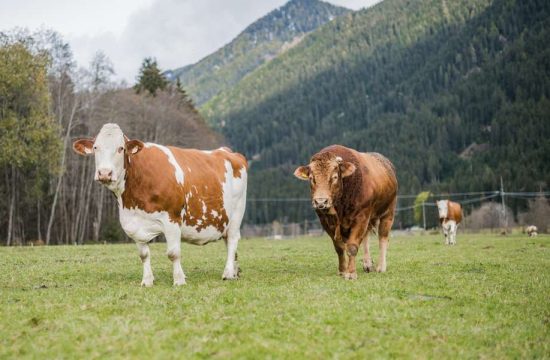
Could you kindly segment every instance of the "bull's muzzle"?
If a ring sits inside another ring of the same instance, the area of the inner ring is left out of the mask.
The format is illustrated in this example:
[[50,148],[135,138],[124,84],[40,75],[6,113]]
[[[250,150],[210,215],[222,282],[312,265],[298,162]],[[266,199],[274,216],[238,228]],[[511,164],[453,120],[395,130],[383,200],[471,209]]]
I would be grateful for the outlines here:
[[321,210],[325,210],[330,208],[331,206],[330,202],[328,198],[314,198],[312,201],[312,206],[316,209]]

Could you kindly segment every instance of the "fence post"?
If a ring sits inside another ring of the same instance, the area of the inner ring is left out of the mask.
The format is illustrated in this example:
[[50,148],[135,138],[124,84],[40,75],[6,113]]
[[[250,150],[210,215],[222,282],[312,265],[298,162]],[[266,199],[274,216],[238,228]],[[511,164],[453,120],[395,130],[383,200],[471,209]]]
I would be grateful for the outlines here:
[[425,207],[425,202],[422,203],[422,207],[423,223],[423,227],[425,231],[426,229],[426,224]]

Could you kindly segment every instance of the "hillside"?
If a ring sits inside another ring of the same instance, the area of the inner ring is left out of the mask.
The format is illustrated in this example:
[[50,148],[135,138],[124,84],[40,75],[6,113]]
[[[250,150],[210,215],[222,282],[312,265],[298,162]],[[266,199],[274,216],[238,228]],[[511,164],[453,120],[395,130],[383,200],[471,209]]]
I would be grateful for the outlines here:
[[195,64],[190,65],[167,72],[170,78],[175,80],[177,76],[198,106],[202,104],[221,91],[227,90],[238,82],[246,75],[262,64],[268,61],[299,43],[304,35],[324,24],[336,17],[349,12],[347,9],[316,0],[291,0],[285,5],[269,13],[249,26],[231,42],[212,54]]
[[233,147],[254,159],[249,197],[282,197],[303,196],[308,192],[305,185],[291,179],[292,171],[297,164],[305,163],[314,152],[329,144],[338,143],[366,151],[380,151],[396,163],[401,193],[414,193],[426,188],[442,191],[478,191],[498,188],[501,175],[508,189],[535,191],[550,184],[550,69],[549,65],[550,3],[543,0],[465,0],[457,1],[433,0],[386,0],[374,7],[339,18],[306,37],[299,45],[252,73],[231,90],[218,95],[203,107],[203,113],[220,128]]

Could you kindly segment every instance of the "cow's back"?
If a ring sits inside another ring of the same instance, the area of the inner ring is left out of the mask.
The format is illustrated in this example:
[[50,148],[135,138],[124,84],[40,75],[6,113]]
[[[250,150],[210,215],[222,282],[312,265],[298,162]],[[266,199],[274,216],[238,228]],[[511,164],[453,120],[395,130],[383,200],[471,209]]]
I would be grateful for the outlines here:
[[125,190],[122,196],[122,206],[128,209],[137,208],[148,213],[167,212],[172,222],[176,222],[193,229],[199,233],[205,228],[212,226],[222,233],[225,231],[235,206],[235,199],[240,199],[246,191],[246,176],[247,162],[243,156],[226,148],[210,151],[169,147],[148,143],[141,151],[132,157],[127,165],[127,176]]

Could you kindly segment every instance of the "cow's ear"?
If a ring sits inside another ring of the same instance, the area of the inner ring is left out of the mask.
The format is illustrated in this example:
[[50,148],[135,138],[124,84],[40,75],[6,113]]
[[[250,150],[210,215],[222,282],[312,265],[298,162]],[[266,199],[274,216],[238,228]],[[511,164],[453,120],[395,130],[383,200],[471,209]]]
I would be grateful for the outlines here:
[[95,140],[93,139],[79,139],[73,142],[73,150],[78,154],[84,156],[89,155],[93,153],[93,148]]
[[132,155],[136,154],[140,151],[141,151],[144,146],[144,144],[142,141],[138,140],[130,140],[126,142],[126,150],[128,155]]
[[309,178],[310,171],[309,166],[301,166],[297,168],[294,173],[294,176],[301,180],[308,180]]
[[349,162],[343,162],[339,164],[339,165],[342,177],[346,177],[351,175],[356,171],[356,167],[353,163]]

